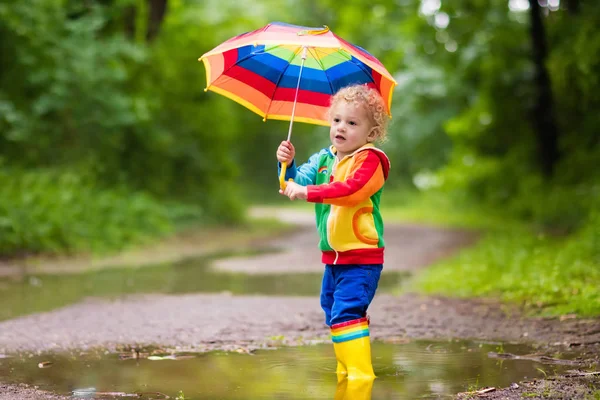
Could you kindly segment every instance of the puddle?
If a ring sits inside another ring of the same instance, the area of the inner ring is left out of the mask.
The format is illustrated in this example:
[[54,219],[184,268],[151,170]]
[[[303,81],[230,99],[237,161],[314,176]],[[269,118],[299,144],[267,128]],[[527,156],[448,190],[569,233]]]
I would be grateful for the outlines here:
[[[36,385],[42,389],[83,398],[123,398],[132,397],[150,399],[164,398],[165,394],[172,399],[183,393],[185,399],[219,399],[223,400],[246,399],[333,399],[336,391],[335,358],[331,344],[258,351],[252,355],[234,353],[168,354],[149,351],[137,360],[128,355],[113,354],[25,355],[0,360],[0,375],[3,381]],[[372,348],[374,369],[377,377],[371,389],[373,399],[429,399],[446,398],[459,392],[488,386],[503,387],[525,379],[539,378],[572,369],[572,366],[544,364],[526,359],[500,359],[488,356],[489,352],[503,351],[517,355],[533,354],[535,350],[525,345],[496,345],[465,341],[434,342],[430,341],[418,341],[401,344],[389,344],[375,341]],[[38,367],[43,362],[46,368]]]
[[[210,263],[216,256],[196,259],[180,263],[132,268],[112,269],[79,274],[26,276],[20,281],[0,280],[0,321],[31,313],[47,311],[78,302],[86,297],[117,297],[130,294],[149,293],[175,294],[180,293],[210,293],[229,292],[235,294],[288,295],[290,296],[319,296],[321,277],[321,273],[308,273],[251,275],[216,271],[209,268]],[[380,284],[380,292],[392,291],[397,288],[406,274],[388,272],[383,274]]]

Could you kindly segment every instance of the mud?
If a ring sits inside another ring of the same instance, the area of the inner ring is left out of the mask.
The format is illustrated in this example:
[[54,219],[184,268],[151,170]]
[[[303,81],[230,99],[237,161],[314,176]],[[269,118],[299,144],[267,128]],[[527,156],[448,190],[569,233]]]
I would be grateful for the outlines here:
[[493,388],[485,388],[475,392],[458,394],[457,399],[521,400],[526,399],[540,400],[545,399],[568,400],[594,400],[600,398],[600,378],[597,374],[592,376],[578,377],[571,376],[553,377],[547,379],[516,383],[509,388],[496,390]]
[[[22,317],[0,323],[0,353],[57,351],[76,349],[106,348],[112,351],[123,345],[145,346],[151,345],[184,347],[200,351],[223,349],[227,350],[240,346],[259,348],[270,344],[269,337],[283,337],[283,344],[291,345],[308,341],[328,341],[328,329],[325,325],[317,297],[232,296],[228,294],[195,294],[175,296],[155,295],[133,296],[112,301],[92,299],[51,312]],[[452,299],[405,294],[401,296],[381,295],[376,297],[369,312],[371,319],[371,334],[373,339],[414,338],[442,339],[455,338],[527,343],[542,345],[570,347],[600,343],[600,322],[595,320],[531,318],[522,317],[517,310],[511,310],[493,301]]]
[[53,394],[52,394],[24,384],[20,385],[8,385],[0,384],[0,400],[66,400],[70,398]]

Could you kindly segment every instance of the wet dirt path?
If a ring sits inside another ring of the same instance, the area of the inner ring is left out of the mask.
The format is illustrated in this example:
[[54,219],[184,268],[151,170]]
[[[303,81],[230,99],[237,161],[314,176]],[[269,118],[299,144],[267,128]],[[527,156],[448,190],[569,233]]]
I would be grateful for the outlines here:
[[[235,296],[224,294],[194,294],[190,295],[139,295],[116,300],[92,299],[56,310],[0,322],[0,355],[23,351],[56,351],[102,347],[113,350],[123,346],[175,346],[196,351],[250,349],[279,345],[300,345],[304,343],[329,340],[317,297]],[[405,340],[409,338],[458,338],[497,341],[531,342],[544,346],[594,345],[600,342],[600,320],[525,318],[516,308],[509,308],[491,300],[457,299],[426,297],[408,293],[400,296],[377,295],[370,310],[372,339],[377,340]],[[313,272],[322,270],[317,250],[312,214],[284,209],[278,217],[299,224],[297,232],[269,242],[269,246],[280,248],[282,252],[251,257],[228,259],[216,263],[215,268],[232,271],[255,272]],[[447,256],[474,241],[476,236],[465,232],[425,227],[388,224],[386,228],[386,270],[400,270],[409,271],[424,267],[439,258]],[[36,393],[27,388],[0,384],[0,399],[51,399],[52,394]],[[275,216],[272,210],[258,209],[254,213]],[[505,399],[515,398],[507,389]]]

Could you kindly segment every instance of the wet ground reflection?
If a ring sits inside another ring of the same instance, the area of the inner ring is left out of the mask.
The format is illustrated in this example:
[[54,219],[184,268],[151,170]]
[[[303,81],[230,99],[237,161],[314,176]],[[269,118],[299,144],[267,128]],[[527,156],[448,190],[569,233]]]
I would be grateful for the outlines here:
[[[112,298],[131,294],[146,293],[164,293],[168,294],[189,293],[210,293],[229,292],[235,294],[250,294],[304,296],[319,296],[321,273],[264,274],[246,275],[248,274],[222,272],[211,269],[209,264],[220,255],[195,259],[180,263],[130,268],[111,269],[72,275],[46,275],[26,276],[19,280],[0,280],[0,321],[31,313],[47,311],[78,302],[88,296],[108,297]],[[392,272],[383,273],[380,285],[380,293],[397,289],[405,274]]]
[[[252,354],[227,353],[181,354],[160,352],[156,350],[142,350],[141,357],[136,359],[129,353],[123,355],[98,353],[58,355],[53,354],[33,355],[0,359],[0,376],[13,382],[30,383],[44,389],[79,397],[108,398],[135,396],[144,393],[140,398],[162,398],[162,394],[174,397],[183,395],[185,399],[338,399],[336,391],[335,360],[331,344],[258,351]],[[405,399],[446,397],[461,391],[489,386],[503,387],[519,381],[566,370],[573,366],[548,365],[529,360],[500,359],[488,356],[488,352],[504,351],[519,355],[530,354],[535,350],[523,345],[498,345],[464,341],[450,341],[444,342],[418,341],[401,344],[390,344],[375,341],[373,345],[373,363],[377,377],[372,387],[372,399]],[[366,399],[364,386],[360,396],[344,397]]]

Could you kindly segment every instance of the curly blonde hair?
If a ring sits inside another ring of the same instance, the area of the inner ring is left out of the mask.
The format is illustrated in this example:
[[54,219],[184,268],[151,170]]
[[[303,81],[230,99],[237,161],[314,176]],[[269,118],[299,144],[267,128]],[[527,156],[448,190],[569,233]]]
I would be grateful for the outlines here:
[[332,119],[330,113],[333,108],[342,101],[358,105],[364,106],[375,129],[375,140],[381,142],[386,141],[388,121],[389,119],[384,101],[380,94],[377,90],[370,87],[365,84],[356,84],[340,89],[337,93],[331,97],[331,102],[327,114],[328,119]]

